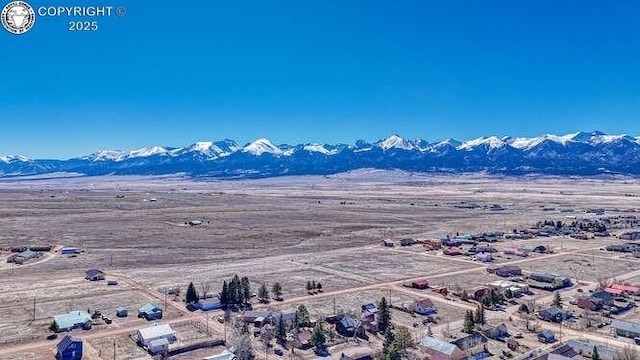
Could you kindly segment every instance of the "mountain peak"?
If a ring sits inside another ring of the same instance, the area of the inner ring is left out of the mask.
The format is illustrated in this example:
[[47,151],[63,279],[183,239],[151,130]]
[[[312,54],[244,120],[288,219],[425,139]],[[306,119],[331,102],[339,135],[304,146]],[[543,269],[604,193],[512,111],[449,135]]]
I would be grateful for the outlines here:
[[276,154],[281,154],[282,150],[275,145],[269,140],[265,138],[260,138],[249,144],[244,147],[243,151],[254,155],[259,156],[265,153]]
[[376,143],[379,146],[384,150],[392,149],[393,148],[407,150],[411,150],[415,148],[411,143],[396,134],[393,134],[387,138]]

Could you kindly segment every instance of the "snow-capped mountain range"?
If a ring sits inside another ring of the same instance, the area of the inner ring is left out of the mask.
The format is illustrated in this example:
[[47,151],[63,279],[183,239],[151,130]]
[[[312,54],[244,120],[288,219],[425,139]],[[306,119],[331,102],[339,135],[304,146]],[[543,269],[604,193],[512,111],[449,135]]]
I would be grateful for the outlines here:
[[321,144],[313,143],[293,145],[277,144],[263,138],[242,146],[232,140],[203,141],[184,147],[153,146],[130,151],[102,150],[86,156],[64,160],[34,160],[19,156],[0,156],[0,176],[32,175],[59,172],[71,172],[89,175],[128,174],[134,175],[184,173],[194,176],[227,177],[263,177],[287,175],[330,174],[364,168],[393,169],[422,172],[484,172],[515,175],[522,174],[584,175],[613,174],[640,175],[640,138],[626,135],[611,135],[595,131],[575,133],[561,136],[549,134],[531,138],[517,137],[483,137],[464,142],[451,139],[430,143],[421,139],[407,140],[397,135],[375,142],[359,140],[349,144]]

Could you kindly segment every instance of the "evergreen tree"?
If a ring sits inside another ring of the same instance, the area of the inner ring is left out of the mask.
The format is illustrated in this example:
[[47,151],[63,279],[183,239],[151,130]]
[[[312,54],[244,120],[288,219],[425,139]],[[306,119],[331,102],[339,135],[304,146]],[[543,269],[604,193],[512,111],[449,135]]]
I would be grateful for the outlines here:
[[326,340],[326,336],[325,336],[323,327],[321,322],[318,322],[314,328],[311,337],[310,341],[316,350],[317,351],[321,350],[325,348]]
[[262,302],[268,302],[269,298],[269,291],[266,285],[264,284],[262,284],[258,289],[257,295],[258,299]]
[[512,299],[513,297],[513,293],[510,289],[506,289],[504,293],[504,297],[507,299]]
[[385,339],[383,345],[385,348],[390,346],[393,345],[393,344],[395,340],[395,336],[390,327],[387,327],[386,332],[385,330],[384,337]]
[[592,352],[591,357],[592,360],[600,360],[600,357],[596,346],[594,345]]
[[247,303],[250,301],[251,297],[251,291],[250,282],[248,278],[249,277],[242,277],[241,282],[241,303]]
[[395,337],[394,344],[398,351],[405,352],[409,348],[415,346],[410,332],[408,328],[402,326],[398,328],[396,334],[395,332]]
[[390,310],[387,302],[385,297],[382,297],[378,305],[378,330],[381,332],[385,332],[389,326],[391,319]]
[[220,303],[224,306],[226,306],[229,302],[229,289],[226,279],[223,283],[222,290],[220,294]]
[[305,306],[301,304],[297,309],[296,312],[296,327],[300,328],[301,327],[305,327],[309,325],[310,321],[309,315],[308,311]]
[[282,288],[279,282],[275,282],[272,286],[272,292],[277,300],[282,298]]
[[383,348],[381,356],[378,358],[381,360],[401,360],[402,358],[401,354],[400,353],[397,349],[395,345],[396,344],[392,344],[388,346]]
[[286,340],[286,325],[284,321],[282,313],[279,318],[277,332],[277,337],[280,342],[285,342]]
[[193,283],[194,282],[190,282],[190,283],[187,290],[186,297],[186,302],[190,304],[197,302],[199,299],[197,292]]
[[311,281],[307,281],[306,286],[306,290],[310,293],[313,288],[312,287]]
[[484,325],[486,321],[485,316],[484,309],[482,306],[478,306],[474,315],[474,323],[477,324]]
[[518,310],[518,311],[522,313],[528,314],[531,312],[526,304],[521,304]]
[[562,302],[562,300],[559,292],[557,290],[554,294],[553,302],[553,306],[555,306],[559,308],[561,308],[563,307]]
[[473,332],[474,328],[473,313],[471,310],[467,310],[465,314],[463,326],[463,332],[470,334]]
[[465,291],[467,290],[463,290],[460,297],[462,301],[468,301],[469,299],[468,293]]
[[315,280],[312,280],[311,283],[311,289],[314,290],[316,289],[316,284]]
[[234,274],[234,276],[230,282],[229,287],[229,293],[230,303],[233,304],[239,304],[241,301],[241,295],[240,280],[238,276]]
[[322,284],[319,282],[317,282],[316,285],[316,289],[320,292],[322,292]]

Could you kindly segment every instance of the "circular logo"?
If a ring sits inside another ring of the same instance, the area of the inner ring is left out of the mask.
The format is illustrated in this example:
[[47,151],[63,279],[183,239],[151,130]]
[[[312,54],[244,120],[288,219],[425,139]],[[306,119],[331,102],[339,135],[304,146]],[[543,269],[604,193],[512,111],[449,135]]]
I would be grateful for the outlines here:
[[16,34],[24,34],[32,28],[35,22],[35,13],[32,7],[27,3],[23,1],[13,1],[5,6],[2,10],[1,17],[2,26],[11,33]]

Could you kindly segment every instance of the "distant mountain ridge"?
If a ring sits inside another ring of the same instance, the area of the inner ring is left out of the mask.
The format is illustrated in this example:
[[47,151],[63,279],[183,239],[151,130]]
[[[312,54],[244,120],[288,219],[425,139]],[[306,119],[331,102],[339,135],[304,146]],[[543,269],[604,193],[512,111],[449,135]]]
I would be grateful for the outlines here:
[[57,172],[69,172],[89,175],[154,175],[184,173],[193,176],[205,176],[226,178],[247,177],[266,177],[288,175],[326,175],[363,168],[392,169],[420,172],[483,172],[516,175],[533,173],[555,175],[586,175],[609,174],[640,175],[640,138],[627,135],[610,135],[599,131],[575,133],[561,136],[549,134],[531,138],[487,136],[463,142],[451,139],[433,143],[420,139],[405,139],[395,134],[376,142],[359,140],[349,144],[325,144],[311,143],[294,145],[276,144],[263,138],[242,146],[232,140],[208,141],[197,142],[185,147],[153,146],[130,151],[102,150],[86,156],[64,160],[29,159],[22,156],[0,156],[0,176],[36,175]]

